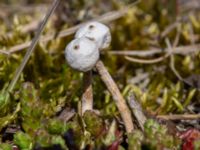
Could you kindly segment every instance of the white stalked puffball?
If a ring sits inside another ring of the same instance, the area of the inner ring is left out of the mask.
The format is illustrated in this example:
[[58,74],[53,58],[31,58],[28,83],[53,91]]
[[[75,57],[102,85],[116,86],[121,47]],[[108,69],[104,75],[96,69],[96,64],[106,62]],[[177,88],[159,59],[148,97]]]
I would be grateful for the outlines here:
[[86,37],[92,41],[96,42],[99,48],[99,49],[103,49],[108,47],[110,45],[111,39],[110,29],[105,25],[101,23],[97,22],[90,22],[83,25],[83,26],[78,29],[75,35],[75,39],[76,38]]
[[67,46],[65,50],[65,57],[70,67],[74,69],[79,71],[86,72],[92,69],[95,65],[99,58],[99,52],[97,44],[88,39],[83,37],[84,38],[75,39],[70,42]]

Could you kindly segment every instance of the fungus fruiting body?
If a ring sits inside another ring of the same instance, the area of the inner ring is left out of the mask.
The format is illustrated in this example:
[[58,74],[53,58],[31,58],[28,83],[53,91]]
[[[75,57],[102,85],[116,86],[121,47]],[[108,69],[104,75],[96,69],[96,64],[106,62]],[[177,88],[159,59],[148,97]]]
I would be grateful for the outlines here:
[[65,50],[65,57],[70,67],[76,70],[86,72],[90,70],[94,67],[96,63],[99,58],[99,51],[97,46],[95,43],[88,39],[83,37],[84,38],[80,38],[72,40],[67,46]]
[[103,49],[107,48],[110,44],[111,40],[111,36],[109,28],[105,25],[101,23],[97,22],[91,22],[87,23],[78,29],[78,30],[75,35],[75,38],[78,38],[85,37],[96,43],[99,48],[99,49]]
[[99,50],[103,49],[108,47],[111,41],[111,36],[109,28],[103,24],[102,24],[98,22],[91,22],[84,25],[76,32],[75,39],[68,44],[65,51],[65,56],[69,65],[74,69],[85,72],[84,75],[84,92],[81,99],[82,101],[82,107],[81,114],[83,115],[86,110],[92,110],[93,101],[92,84],[92,74],[91,69],[95,66],[102,80],[105,84],[112,95],[118,109],[121,114],[123,120],[125,124],[126,129],[128,133],[132,132],[134,128],[132,120],[130,111],[127,105],[125,100],[121,94],[119,90],[119,89],[107,70],[103,63],[99,60]]

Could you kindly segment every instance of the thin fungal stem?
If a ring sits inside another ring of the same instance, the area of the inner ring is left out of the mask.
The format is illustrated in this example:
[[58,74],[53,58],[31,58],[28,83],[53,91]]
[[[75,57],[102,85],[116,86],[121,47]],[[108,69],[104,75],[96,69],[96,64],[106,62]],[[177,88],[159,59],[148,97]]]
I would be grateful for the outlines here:
[[132,118],[131,113],[127,105],[125,100],[122,95],[118,87],[107,70],[102,61],[98,61],[96,65],[96,68],[98,72],[99,73],[102,80],[106,86],[107,88],[110,92],[117,107],[121,115],[123,122],[124,122],[127,133],[129,133],[133,132],[134,128]]
[[92,80],[92,71],[87,71],[89,72],[85,72],[83,76],[83,94],[81,100],[82,101],[81,108],[81,114],[83,115],[85,111],[89,110],[93,110],[93,95]]

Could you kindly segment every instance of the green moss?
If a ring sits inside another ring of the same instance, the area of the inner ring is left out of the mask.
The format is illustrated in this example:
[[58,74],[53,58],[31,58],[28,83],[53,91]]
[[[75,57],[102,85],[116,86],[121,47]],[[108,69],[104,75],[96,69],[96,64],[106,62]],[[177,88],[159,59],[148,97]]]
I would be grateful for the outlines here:
[[1,144],[0,145],[0,150],[12,150],[12,148],[11,144],[3,143]]
[[47,127],[48,132],[51,134],[58,134],[59,135],[60,133],[60,136],[63,132],[65,125],[64,127],[64,123],[59,120],[55,119],[51,119],[53,120],[49,120]]
[[17,132],[14,136],[14,143],[19,146],[20,149],[23,150],[32,150],[33,145],[32,140],[32,139],[28,134],[21,132]]
[[89,132],[90,132],[91,135],[95,137],[99,136],[103,130],[104,126],[102,118],[94,113],[95,112],[90,111],[86,111],[84,114],[83,119],[86,125],[86,128],[85,129]]

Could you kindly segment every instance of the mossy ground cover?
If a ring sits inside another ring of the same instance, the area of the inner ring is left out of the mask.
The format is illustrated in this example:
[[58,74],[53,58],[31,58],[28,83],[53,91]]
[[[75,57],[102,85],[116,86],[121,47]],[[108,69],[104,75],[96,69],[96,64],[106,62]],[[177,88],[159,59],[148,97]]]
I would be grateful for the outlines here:
[[[138,103],[142,106],[143,111],[148,119],[144,125],[143,131],[135,120],[134,124],[136,129],[132,133],[127,134],[119,113],[110,93],[99,77],[95,68],[93,72],[94,111],[88,111],[82,117],[80,107],[82,91],[82,82],[83,74],[73,70],[68,66],[64,57],[65,46],[72,40],[73,35],[59,37],[59,32],[112,11],[118,11],[129,5],[131,1],[114,0],[110,1],[100,0],[76,0],[62,1],[47,24],[41,38],[24,69],[13,91],[8,93],[9,82],[14,78],[14,74],[21,62],[27,49],[26,44],[33,39],[38,24],[51,4],[51,1],[26,1],[22,0],[18,1],[10,0],[0,2],[0,118],[1,140],[0,149],[5,150],[17,149],[21,150],[42,149],[69,149],[73,150],[84,149],[108,150],[127,149],[131,150],[148,149],[196,149],[200,149],[200,121],[198,116],[200,112],[200,45],[200,11],[195,0],[188,2],[182,0],[158,1],[154,0],[148,1],[143,0],[135,6],[129,8],[123,17],[108,23],[112,34],[112,41],[110,47],[101,53],[101,59],[116,82],[122,94],[127,101],[133,95]],[[169,117],[174,114],[179,116],[174,120]],[[24,43],[26,48],[22,47]],[[188,116],[188,119],[183,118]]]

